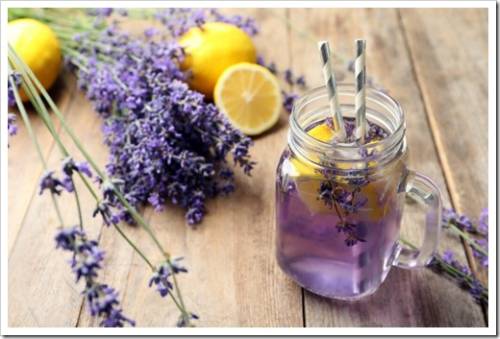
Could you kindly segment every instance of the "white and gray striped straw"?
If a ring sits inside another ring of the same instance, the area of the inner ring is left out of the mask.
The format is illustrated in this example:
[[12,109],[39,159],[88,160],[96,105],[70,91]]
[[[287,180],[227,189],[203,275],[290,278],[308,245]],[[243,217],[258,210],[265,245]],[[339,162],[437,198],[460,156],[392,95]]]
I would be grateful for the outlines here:
[[320,41],[318,44],[322,61],[323,67],[323,75],[329,98],[330,110],[332,115],[333,121],[333,127],[337,133],[334,139],[341,141],[345,141],[346,137],[346,133],[343,119],[338,99],[337,92],[336,83],[334,74],[332,70],[331,61],[331,52],[328,41]]
[[355,111],[356,117],[355,132],[354,132],[356,140],[359,144],[364,144],[367,126],[366,117],[366,95],[365,91],[366,85],[366,74],[365,59],[366,41],[361,39],[356,39],[356,56],[354,68],[356,93],[355,94]]

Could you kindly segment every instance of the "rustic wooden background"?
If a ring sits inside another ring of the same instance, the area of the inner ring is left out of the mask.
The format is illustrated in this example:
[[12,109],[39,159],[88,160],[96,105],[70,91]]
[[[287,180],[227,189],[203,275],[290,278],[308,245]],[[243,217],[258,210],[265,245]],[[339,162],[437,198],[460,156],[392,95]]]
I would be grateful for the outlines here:
[[[311,86],[321,85],[321,77],[315,40],[326,38],[335,43],[334,52],[344,56],[353,56],[353,39],[363,37],[368,41],[367,71],[399,101],[406,111],[410,167],[433,178],[441,188],[445,204],[472,216],[478,216],[481,208],[487,206],[487,54],[487,9],[249,9],[226,11],[253,15],[261,27],[261,33],[255,40],[261,54],[284,69],[288,67],[304,75]],[[258,163],[252,178],[238,176],[238,191],[229,198],[221,198],[209,203],[209,214],[201,226],[194,230],[185,225],[182,211],[172,207],[161,213],[143,211],[162,242],[172,253],[185,256],[190,273],[180,278],[188,307],[200,316],[199,326],[485,326],[486,312],[454,284],[426,269],[407,271],[394,268],[376,294],[358,302],[350,303],[324,299],[301,289],[279,270],[274,257],[274,173],[278,158],[286,142],[287,114],[283,113],[277,128],[254,140],[253,157]],[[22,125],[19,134],[10,140],[9,156],[8,229],[9,273],[8,322],[12,327],[53,326],[96,326],[96,322],[90,318],[67,262],[67,254],[55,250],[53,238],[57,223],[48,195],[39,196],[37,185],[43,169]],[[91,236],[99,239],[107,254],[103,280],[118,289],[125,314],[136,320],[138,326],[166,327],[175,324],[177,312],[169,301],[160,298],[156,291],[147,287],[150,273],[141,260],[115,232],[89,216],[95,206],[91,198],[82,194],[86,227]],[[76,85],[74,77],[65,72],[52,92],[68,120],[86,146],[103,166],[108,154],[102,140],[99,118]],[[485,282],[488,276],[471,259],[469,251],[455,236],[443,235],[441,250],[451,248]],[[40,120],[33,116],[34,127],[50,165],[59,169],[60,155]],[[159,259],[149,239],[141,229],[126,226],[126,232],[153,256]],[[62,196],[64,218],[70,223],[78,221],[71,199]],[[415,218],[405,217],[404,234],[416,240],[420,232]],[[336,60],[335,68],[341,74],[346,61]],[[130,23],[128,27],[143,28],[145,23]]]

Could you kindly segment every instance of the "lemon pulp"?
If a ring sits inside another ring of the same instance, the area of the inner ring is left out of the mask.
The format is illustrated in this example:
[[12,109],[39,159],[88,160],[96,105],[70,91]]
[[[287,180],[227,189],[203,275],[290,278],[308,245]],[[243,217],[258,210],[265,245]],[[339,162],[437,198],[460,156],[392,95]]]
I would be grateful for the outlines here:
[[214,92],[214,100],[217,106],[228,118],[233,125],[247,135],[257,135],[272,127],[278,120],[280,115],[282,104],[282,99],[280,87],[275,76],[266,68],[256,64],[244,63],[239,63],[226,69],[217,82]]

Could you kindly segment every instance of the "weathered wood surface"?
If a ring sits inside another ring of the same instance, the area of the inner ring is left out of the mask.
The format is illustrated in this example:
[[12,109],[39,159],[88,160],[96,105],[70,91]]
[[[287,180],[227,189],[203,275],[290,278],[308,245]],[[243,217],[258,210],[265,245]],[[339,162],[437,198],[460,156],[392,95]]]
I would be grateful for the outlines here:
[[[405,46],[405,35],[398,18],[398,11],[393,9],[381,10],[355,10],[339,9],[332,12],[325,11],[319,13],[312,10],[305,9],[291,12],[291,22],[302,21],[300,27],[304,26],[316,36],[328,38],[337,43],[333,45],[334,52],[343,55],[353,55],[354,49],[353,40],[361,36],[367,38],[367,72],[396,99],[400,102],[406,113],[409,154],[409,167],[433,178],[441,189],[445,204],[449,204],[447,190],[426,115],[425,103],[421,98],[419,85],[414,76],[410,53]],[[306,325],[311,326],[468,326],[479,325],[483,323],[482,311],[468,296],[448,282],[427,270],[409,272],[395,268],[389,275],[387,281],[376,294],[356,303],[350,303],[326,300],[306,292],[305,306],[306,310]],[[307,75],[309,81],[321,82],[321,74],[319,70],[310,66],[308,61],[317,59],[317,51],[313,48],[305,49],[301,38],[292,38],[292,68]],[[415,241],[421,237],[421,224],[416,223],[414,215],[407,212],[403,222],[403,233],[406,238]],[[461,259],[465,261],[462,245],[455,237],[443,236],[440,248],[452,248],[455,252],[462,253]],[[345,61],[337,61],[338,69],[346,68]],[[454,307],[457,303],[464,307]],[[433,20],[441,22],[438,17]]]
[[[420,9],[415,11],[401,10],[401,23],[405,30],[416,80],[419,84],[422,99],[425,103],[428,119],[433,132],[435,143],[452,202],[457,211],[472,216],[477,219],[482,208],[487,207],[488,165],[488,118],[487,114],[488,100],[488,53],[487,38],[488,16],[487,10],[466,10],[458,9],[453,11]],[[443,29],[435,22],[439,20],[448,23],[449,29]],[[485,269],[479,274],[483,281],[487,281]],[[465,28],[475,23],[472,31]],[[473,269],[481,270],[479,265],[474,265]]]
[[[352,39],[364,36],[368,41],[368,73],[400,102],[406,111],[411,168],[433,177],[442,190],[444,201],[475,216],[487,202],[487,63],[485,10],[418,10],[257,9],[244,11],[256,18],[262,29],[256,43],[260,53],[284,69],[291,66],[297,73],[304,73],[310,86],[321,85],[315,39],[326,38],[334,42],[334,52],[347,56],[353,55]],[[191,272],[180,279],[188,307],[200,315],[199,326],[485,326],[482,310],[468,295],[453,284],[425,269],[410,271],[393,269],[377,294],[352,304],[324,299],[303,291],[279,270],[274,258],[274,173],[279,155],[286,142],[287,120],[285,113],[272,131],[256,139],[253,154],[258,164],[252,178],[238,175],[238,189],[231,197],[217,199],[209,204],[209,213],[203,224],[194,231],[185,225],[182,211],[172,207],[162,213],[144,212],[161,241],[174,255],[184,255]],[[42,170],[23,127],[11,143],[9,151],[9,326],[97,326],[88,314],[66,261],[68,257],[55,250],[53,237],[57,222],[48,196],[39,196],[36,187]],[[168,327],[174,325],[177,315],[172,304],[147,287],[150,273],[141,260],[119,237],[115,230],[101,226],[97,219],[86,218],[86,228],[92,237],[98,237],[107,254],[103,280],[118,289],[124,311],[142,326]],[[70,76],[65,75],[58,93],[58,103],[87,147],[102,165],[106,163],[106,150],[102,143],[99,119]],[[39,120],[34,118],[35,127],[52,167],[59,167],[60,156]],[[151,242],[142,229],[124,226],[126,232],[153,258],[159,259]],[[72,199],[63,195],[60,200],[66,224],[77,222]],[[464,249],[457,237],[444,236],[441,248],[452,248],[465,263]],[[404,235],[417,241],[420,231],[409,212],[404,221]],[[88,195],[81,193],[85,216],[91,214],[95,204]],[[345,69],[345,64],[337,62],[336,70]]]

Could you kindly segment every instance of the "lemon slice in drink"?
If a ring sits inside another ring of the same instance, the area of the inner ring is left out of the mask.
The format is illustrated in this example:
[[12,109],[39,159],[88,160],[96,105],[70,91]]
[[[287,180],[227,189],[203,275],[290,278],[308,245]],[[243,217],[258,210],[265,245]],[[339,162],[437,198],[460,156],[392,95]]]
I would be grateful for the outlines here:
[[[294,180],[302,200],[307,206],[311,213],[332,213],[331,208],[326,205],[318,196],[321,184],[324,179],[322,174],[316,168],[294,156],[290,161],[290,175]],[[387,212],[387,205],[382,208],[379,205],[378,198],[385,190],[389,190],[387,194],[395,190],[397,183],[391,181],[390,178],[383,178],[371,183],[363,188],[362,195],[367,199],[367,203],[363,208],[365,213],[375,220],[382,218]],[[323,123],[312,128],[307,133],[316,139],[325,142],[330,142],[336,134],[328,125]],[[336,163],[337,169],[349,169],[350,164],[346,163]],[[347,179],[340,175],[336,180],[340,183],[348,184]],[[367,167],[372,167],[377,165],[376,161],[367,162]]]
[[219,78],[214,90],[214,100],[217,106],[228,118],[233,125],[247,135],[257,135],[271,128],[278,120],[280,115],[282,104],[282,97],[280,88],[276,78],[270,71],[260,65],[248,63],[239,63],[226,69]]
[[[290,175],[295,181],[297,188],[302,200],[308,207],[311,213],[330,212],[329,207],[322,201],[318,197],[320,186],[323,176],[316,168],[300,160],[299,158],[293,157],[290,161]],[[309,135],[318,140],[325,142],[329,142],[334,136],[335,132],[327,125],[323,123],[314,127],[307,132]]]

